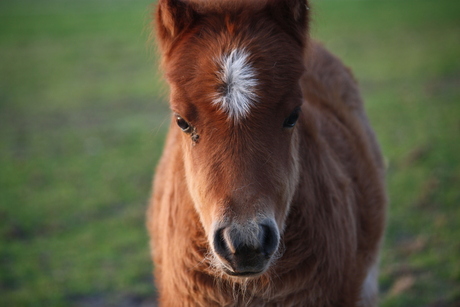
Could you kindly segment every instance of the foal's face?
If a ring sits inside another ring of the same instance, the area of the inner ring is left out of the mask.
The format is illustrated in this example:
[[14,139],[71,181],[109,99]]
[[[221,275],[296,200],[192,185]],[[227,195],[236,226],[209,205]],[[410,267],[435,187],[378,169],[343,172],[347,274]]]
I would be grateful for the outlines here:
[[[241,276],[257,275],[265,271],[278,248],[280,237],[299,176],[298,155],[298,133],[296,125],[301,113],[301,101],[299,83],[293,78],[269,75],[272,68],[278,60],[269,55],[261,59],[252,55],[250,49],[243,46],[237,46],[202,59],[200,54],[196,55],[196,61],[189,64],[181,61],[183,72],[189,79],[172,85],[171,101],[177,128],[181,133],[187,184],[207,235],[216,265],[230,275]],[[269,67],[261,67],[267,63],[271,63]],[[200,52],[212,52],[207,49]]]
[[164,43],[169,49],[165,58],[166,75],[171,86],[171,105],[180,135],[187,185],[208,240],[212,258],[217,269],[233,276],[258,276],[267,270],[278,249],[280,238],[299,177],[299,142],[298,119],[302,117],[301,106],[302,102],[300,86],[298,81],[302,72],[302,45],[271,18],[277,11],[269,14],[262,9],[253,14],[215,14],[201,19],[179,38]]

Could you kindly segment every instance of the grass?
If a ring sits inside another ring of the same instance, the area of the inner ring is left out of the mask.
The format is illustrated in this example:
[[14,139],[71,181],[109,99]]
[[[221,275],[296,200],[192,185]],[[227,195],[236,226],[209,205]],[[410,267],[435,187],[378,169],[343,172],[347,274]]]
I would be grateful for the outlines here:
[[[155,54],[146,42],[148,35],[149,1],[107,0],[92,1],[48,0],[5,0],[0,3],[0,220],[0,306],[137,306],[153,302],[154,292],[144,214],[149,195],[153,170],[161,151],[167,124],[168,107],[156,69]],[[353,69],[361,85],[367,109],[388,163],[388,187],[391,201],[389,209],[387,234],[382,254],[381,281],[381,306],[459,306],[460,296],[460,207],[460,79],[459,2],[454,0],[386,0],[312,0],[313,34]]]

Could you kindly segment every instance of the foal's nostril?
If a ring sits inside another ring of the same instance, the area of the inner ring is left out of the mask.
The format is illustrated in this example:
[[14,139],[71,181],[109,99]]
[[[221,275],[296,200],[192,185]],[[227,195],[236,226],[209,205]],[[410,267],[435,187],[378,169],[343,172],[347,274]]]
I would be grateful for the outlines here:
[[261,225],[263,235],[262,238],[262,246],[264,253],[266,257],[269,257],[273,255],[277,249],[279,242],[278,233],[274,227],[266,225]]
[[221,228],[216,231],[214,235],[214,243],[213,241],[214,248],[217,254],[221,255],[222,257],[226,257],[226,256],[228,253],[228,247],[225,241],[224,234],[224,228]]

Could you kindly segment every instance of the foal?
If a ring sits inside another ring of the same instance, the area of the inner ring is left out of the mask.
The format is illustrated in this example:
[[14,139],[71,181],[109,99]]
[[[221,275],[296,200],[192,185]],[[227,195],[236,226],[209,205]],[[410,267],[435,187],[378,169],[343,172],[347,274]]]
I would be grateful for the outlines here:
[[378,251],[384,229],[385,211],[384,169],[379,148],[366,116],[357,86],[349,70],[336,58],[308,37],[309,12],[307,0],[159,0],[156,15],[156,31],[162,55],[162,65],[171,90],[170,101],[173,116],[163,155],[157,169],[152,200],[147,214],[160,306],[376,306]]

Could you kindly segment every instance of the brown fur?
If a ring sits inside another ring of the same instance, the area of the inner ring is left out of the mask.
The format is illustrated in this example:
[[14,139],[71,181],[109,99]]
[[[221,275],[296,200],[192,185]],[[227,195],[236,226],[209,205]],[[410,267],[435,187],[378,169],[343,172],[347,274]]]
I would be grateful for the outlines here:
[[[351,73],[341,62],[322,47],[308,38],[308,13],[306,0],[212,1],[159,0],[156,18],[157,34],[163,57],[163,65],[171,90],[171,108],[194,126],[198,138],[195,142],[172,121],[161,161],[157,168],[153,194],[148,214],[148,225],[161,306],[375,306],[374,293],[369,300],[361,300],[363,283],[369,270],[378,260],[378,251],[384,229],[385,209],[384,171],[380,151],[365,114],[359,91]],[[233,277],[225,274],[216,263],[209,241],[215,221],[242,223],[261,215],[273,216],[282,237],[277,256],[263,274],[253,277]],[[217,69],[214,59],[223,53],[242,46],[251,53],[251,60],[258,74],[260,103],[256,104],[248,118],[236,123],[227,120],[226,116],[210,103],[210,97],[216,89],[215,73]],[[296,105],[301,105],[302,111],[297,125],[289,131],[281,127],[283,122]]]

